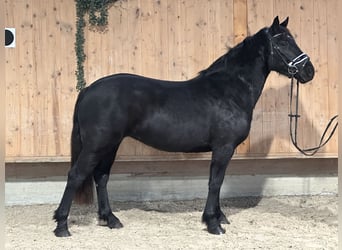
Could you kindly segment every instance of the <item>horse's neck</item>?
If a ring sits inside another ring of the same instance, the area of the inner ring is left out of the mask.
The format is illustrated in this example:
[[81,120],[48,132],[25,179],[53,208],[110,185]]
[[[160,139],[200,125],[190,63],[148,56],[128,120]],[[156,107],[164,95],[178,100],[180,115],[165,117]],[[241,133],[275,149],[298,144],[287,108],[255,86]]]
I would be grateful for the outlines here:
[[236,46],[227,53],[218,59],[205,70],[201,71],[199,75],[195,80],[206,78],[211,80],[207,81],[198,81],[204,83],[216,84],[215,95],[220,96],[228,103],[234,98],[244,110],[252,112],[262,92],[266,79],[270,72],[268,68],[267,59],[269,51],[269,46],[265,30],[261,30],[252,37],[248,37],[241,43]]
[[235,71],[233,77],[235,79],[237,86],[239,85],[243,86],[247,93],[241,93],[249,97],[249,101],[248,105],[253,109],[257,102],[262,92],[265,83],[270,71],[267,64],[267,49],[265,44],[261,43],[258,47],[253,48],[253,45],[248,47],[247,49],[242,52],[252,56],[248,60],[248,62],[243,62],[238,66],[238,70]]
[[259,99],[265,84],[267,78],[270,72],[261,67],[256,67],[254,68],[249,68],[251,69],[246,68],[244,73],[238,75],[237,77],[240,82],[240,84],[244,84],[249,91],[249,93],[250,101],[253,109]]

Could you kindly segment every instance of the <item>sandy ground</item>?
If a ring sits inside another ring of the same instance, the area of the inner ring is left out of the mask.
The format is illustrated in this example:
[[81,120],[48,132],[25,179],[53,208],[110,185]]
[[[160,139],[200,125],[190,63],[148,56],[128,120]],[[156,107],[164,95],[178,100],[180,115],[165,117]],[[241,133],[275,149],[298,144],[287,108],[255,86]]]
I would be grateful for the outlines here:
[[201,222],[201,216],[205,201],[201,200],[190,201],[132,202],[113,202],[112,206],[115,207],[115,215],[119,217],[125,227],[121,229],[111,229],[99,225],[96,212],[98,208],[94,205],[85,207],[73,205],[69,221],[69,228],[72,236],[68,238],[56,238],[52,232],[55,227],[52,215],[57,205],[39,205],[6,207],[6,249],[65,249],[130,249],[271,249],[337,249],[337,206],[338,202],[336,196],[314,196],[306,197],[243,198],[229,199],[221,201],[222,209],[231,221],[231,225],[224,225],[227,234],[219,236],[211,235],[206,232],[205,227]]

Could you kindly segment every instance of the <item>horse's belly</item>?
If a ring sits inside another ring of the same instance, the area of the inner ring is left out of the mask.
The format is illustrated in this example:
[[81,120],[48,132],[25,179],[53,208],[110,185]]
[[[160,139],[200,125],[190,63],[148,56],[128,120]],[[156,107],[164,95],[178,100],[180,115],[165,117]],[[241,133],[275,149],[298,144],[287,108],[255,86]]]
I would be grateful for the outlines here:
[[189,124],[185,125],[175,124],[170,124],[167,126],[162,126],[162,124],[158,124],[157,126],[151,126],[139,128],[129,135],[134,138],[149,146],[165,151],[174,152],[206,152],[211,151],[211,149],[206,131],[197,126],[192,127],[185,127],[190,125]]
[[145,139],[132,137],[138,140],[147,145],[160,150],[170,152],[182,152],[186,153],[203,152],[207,152],[211,151],[211,147],[209,145],[205,144],[194,144],[180,143],[167,141],[167,142],[160,140],[152,140],[151,138]]

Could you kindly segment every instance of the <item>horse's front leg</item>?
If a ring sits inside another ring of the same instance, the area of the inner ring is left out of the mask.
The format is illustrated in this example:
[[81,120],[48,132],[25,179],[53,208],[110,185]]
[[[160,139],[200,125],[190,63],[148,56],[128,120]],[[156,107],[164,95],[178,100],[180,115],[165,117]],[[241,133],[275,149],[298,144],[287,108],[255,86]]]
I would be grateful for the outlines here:
[[211,164],[210,168],[209,189],[207,200],[204,212],[202,217],[202,221],[207,225],[208,232],[214,234],[224,234],[225,230],[221,227],[221,223],[229,223],[225,216],[221,210],[219,200],[220,191],[224,178],[226,169],[229,162],[232,156],[234,151],[234,147],[226,146],[227,147],[222,147],[213,151]]

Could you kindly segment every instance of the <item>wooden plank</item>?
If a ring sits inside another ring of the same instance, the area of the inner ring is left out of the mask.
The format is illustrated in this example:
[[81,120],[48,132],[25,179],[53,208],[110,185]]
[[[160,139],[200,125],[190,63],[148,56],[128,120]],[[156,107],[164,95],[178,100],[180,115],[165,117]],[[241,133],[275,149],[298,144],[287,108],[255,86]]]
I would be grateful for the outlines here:
[[32,14],[33,2],[23,2],[23,10],[26,10],[24,22],[20,26],[20,33],[18,34],[17,41],[19,42],[21,38],[26,37],[20,45],[18,42],[18,58],[20,70],[14,73],[23,76],[22,81],[18,82],[20,90],[17,98],[20,108],[20,112],[16,115],[20,115],[18,125],[20,128],[20,151],[24,154],[28,155],[37,153],[37,146],[36,139],[39,133],[36,127],[37,123],[37,113],[30,107],[35,106],[35,96],[38,94],[35,88],[34,75],[37,69],[33,67],[34,63],[31,59],[34,54],[34,43],[32,43]]
[[104,58],[103,64],[104,63],[108,65],[107,74],[119,73],[126,72],[130,72],[129,65],[129,58],[128,54],[130,50],[129,46],[130,42],[130,32],[127,28],[128,23],[128,10],[127,12],[128,2],[119,2],[112,7],[109,18],[109,22],[116,25],[108,25],[108,32],[105,33],[107,37],[104,37],[105,43],[108,48],[107,58]]
[[[328,77],[327,81],[328,83],[328,94],[327,96],[329,108],[327,113],[327,117],[329,119],[339,113],[337,109],[338,105],[338,88],[339,76],[339,55],[335,52],[340,50],[339,49],[337,36],[339,23],[338,18],[338,12],[336,11],[338,6],[338,1],[336,0],[334,1],[327,1],[327,51],[328,63],[327,67],[328,71],[327,73]],[[336,134],[326,146],[326,152],[335,152],[337,155],[338,149],[338,131],[336,131]]]
[[228,47],[233,45],[235,43],[233,34],[234,30],[233,13],[233,0],[227,0],[223,1],[208,1],[208,28],[207,33],[208,41],[208,45],[206,49],[208,52],[208,64],[210,64],[225,53],[227,52]]
[[156,46],[156,61],[158,61],[158,68],[154,68],[158,71],[158,77],[162,79],[169,79],[169,54],[168,50],[169,46],[169,41],[168,18],[168,1],[153,1],[153,6],[154,18],[153,22],[154,32],[154,39]]
[[[21,114],[20,98],[21,86],[17,76],[20,75],[22,80],[25,76],[28,80],[29,76],[19,73],[22,69],[20,61],[23,56],[18,55],[20,43],[17,41],[16,49],[5,49],[6,63],[5,67],[6,75],[6,156],[19,157],[21,152],[21,121],[20,112]],[[18,27],[16,30],[16,36],[18,40],[27,36],[22,35],[23,30],[26,26],[26,29],[30,27],[32,14],[30,14],[30,8],[26,8],[31,4],[23,2],[19,3],[12,1],[8,1],[5,5],[6,18],[5,22],[7,27]],[[20,14],[21,19],[15,18],[16,9],[19,9],[24,12]],[[27,41],[28,45],[27,50],[31,47],[29,42],[33,40],[28,38]],[[20,23],[20,22],[22,22],[22,27]]]
[[[210,62],[208,62],[207,41],[207,35],[206,31],[208,23],[207,2],[205,1],[185,1],[184,7],[185,23],[184,25],[185,29],[184,31],[183,29],[185,40],[183,44],[185,49],[185,57],[186,66],[184,70],[185,75],[183,76],[188,79],[195,77],[198,73],[198,72],[207,67]],[[196,12],[193,11],[196,9]]]
[[[51,84],[49,89],[51,98],[51,108],[50,115],[51,113],[52,133],[53,131],[51,138],[54,142],[55,146],[55,150],[52,154],[58,155],[62,155],[61,148],[62,148],[61,143],[62,145],[61,136],[62,132],[61,127],[61,119],[60,114],[61,106],[60,108],[61,94],[61,77],[63,69],[62,57],[53,57],[51,69],[52,71],[50,76],[51,80]],[[59,19],[60,5],[59,1],[54,0],[48,8],[49,10],[48,15],[53,17],[49,20],[49,24],[51,31],[50,36],[52,41],[48,44],[54,47],[55,51],[62,51],[63,47],[60,41],[61,36],[60,32]]]
[[[59,98],[61,89],[61,83],[60,85],[61,76],[64,66],[62,62],[64,58],[55,56],[56,51],[63,51],[59,38],[61,37],[59,24],[58,11],[60,2],[55,0],[49,3],[44,2],[44,15],[46,15],[46,26],[44,26],[43,35],[45,35],[45,54],[43,50],[42,56],[50,58],[49,62],[41,62],[46,64],[45,79],[39,77],[40,88],[42,88],[43,84],[48,84],[45,87],[46,91],[46,95],[43,100],[47,103],[47,115],[45,118],[41,116],[43,129],[49,133],[44,140],[45,145],[51,145],[44,150],[48,151],[47,155],[62,155],[61,148],[62,148],[61,133],[61,119],[60,115],[61,111],[60,104],[61,99]],[[38,73],[42,75],[42,72]]]
[[328,102],[327,98],[322,98],[322,93],[328,93],[328,85],[327,76],[328,71],[327,66],[328,66],[327,49],[327,40],[326,36],[327,32],[327,16],[326,2],[325,0],[321,1],[314,1],[314,34],[313,41],[316,43],[314,47],[313,56],[317,57],[316,69],[316,73],[314,81],[312,87],[313,89],[311,99],[313,104],[309,106],[312,113],[312,118],[313,130],[315,135],[311,141],[314,145],[318,145],[319,141],[319,135],[324,129],[325,123],[328,119],[327,115],[328,113],[323,111],[328,111]]
[[57,98],[59,101],[59,125],[60,133],[59,131],[60,143],[60,157],[68,157],[70,154],[70,139],[73,116],[73,110],[78,92],[76,90],[76,78],[75,74],[76,68],[74,47],[75,37],[75,6],[70,6],[70,2],[66,0],[56,2],[56,23],[58,31],[56,34],[57,43],[59,43],[59,48],[62,53],[63,51],[63,57],[59,57],[58,63],[55,68],[59,69],[60,74],[57,78],[59,89],[59,94]]
[[[33,82],[32,82],[35,93],[35,95],[32,99],[32,104],[25,107],[30,109],[30,105],[37,108],[32,115],[34,118],[34,125],[32,126],[33,134],[27,137],[23,136],[25,140],[24,144],[26,148],[23,148],[21,153],[24,155],[56,155],[56,145],[54,139],[52,107],[51,87],[54,83],[52,76],[54,72],[54,66],[55,48],[56,42],[53,33],[55,28],[54,21],[54,14],[50,13],[53,11],[51,4],[45,1],[35,2],[39,8],[34,8],[32,13],[33,19],[33,29],[34,53],[32,57],[35,65],[34,69]],[[29,145],[27,141],[30,137],[34,138],[35,143],[33,148],[34,152],[28,149]],[[36,107],[42,107],[39,109]]]
[[138,74],[142,74],[141,61],[141,54],[142,50],[141,41],[142,34],[140,20],[141,16],[140,1],[136,0],[137,1],[128,1],[127,4],[127,29],[129,32],[129,39],[127,45],[129,50],[127,55],[128,57],[128,61],[129,65],[128,70],[131,72]]
[[85,39],[85,43],[84,48],[86,55],[86,59],[84,63],[84,72],[86,81],[88,85],[100,78],[104,76],[103,63],[103,58],[102,47],[102,41],[104,34],[97,32],[93,29],[90,29],[88,22],[87,16],[86,15],[87,24],[84,30]]
[[188,60],[189,55],[188,50],[188,44],[191,40],[188,37],[188,32],[189,30],[187,22],[187,5],[189,1],[180,1],[179,6],[180,4],[180,15],[179,13],[180,18],[179,27],[179,31],[181,35],[181,39],[179,44],[180,50],[182,57],[182,62],[181,75],[180,80],[186,80],[192,77],[188,75],[188,69],[189,65]]
[[[227,175],[252,175],[256,174],[271,175],[309,176],[324,176],[337,175],[338,158],[328,159],[314,159],[310,158],[304,159],[295,159],[260,159],[256,160],[252,159],[248,160],[244,159],[232,160],[227,170]],[[209,167],[210,161],[198,160],[190,160],[176,161],[170,160],[168,161],[119,161],[114,163],[111,173],[130,176],[132,177],[141,176],[161,177],[162,176],[209,176]],[[6,180],[44,178],[51,176],[66,176],[70,168],[70,163],[66,162],[54,163],[39,163],[6,163]]]
[[233,9],[234,35],[234,43],[236,44],[241,42],[247,35],[247,0],[234,0],[233,7],[234,5]]
[[155,42],[155,32],[159,32],[155,30],[155,17],[153,4],[153,0],[148,0],[141,4],[140,7],[141,8],[140,13],[141,17],[140,18],[141,32],[142,34],[141,45],[143,49],[141,53],[142,60],[141,65],[143,75],[150,77],[154,77],[156,78],[160,77],[158,69],[160,68],[157,62],[157,57],[156,52],[157,50]]
[[[188,50],[189,62],[191,65],[188,72],[188,76],[194,77],[198,75],[198,72],[208,67],[212,62],[208,56],[208,47],[213,45],[208,43],[207,31],[208,29],[208,1],[194,1],[194,5],[197,9],[196,14],[193,12],[188,12],[188,23],[191,28],[191,32],[188,34],[192,36],[192,40],[189,44]],[[188,9],[190,11],[191,9],[191,4]]]
[[168,47],[168,79],[177,81],[182,79],[182,71],[184,70],[185,66],[184,60],[185,58],[184,54],[182,54],[182,26],[181,21],[185,18],[181,11],[181,5],[182,5],[181,1],[173,1],[173,4],[168,1],[167,10],[167,16],[168,42],[169,40]]

